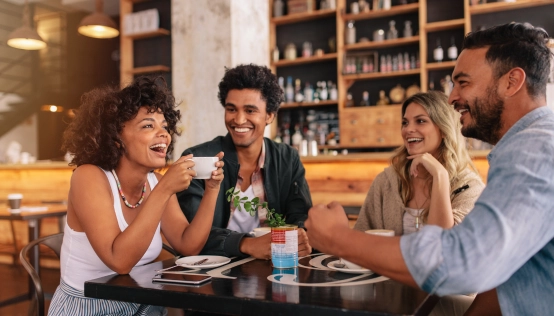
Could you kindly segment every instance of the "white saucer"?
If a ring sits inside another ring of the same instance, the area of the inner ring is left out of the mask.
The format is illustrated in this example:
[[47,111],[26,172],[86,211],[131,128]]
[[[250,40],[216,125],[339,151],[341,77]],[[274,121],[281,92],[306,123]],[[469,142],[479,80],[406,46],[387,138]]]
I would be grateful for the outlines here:
[[361,269],[351,269],[345,266],[346,267],[340,268],[336,267],[335,264],[340,262],[340,260],[334,260],[336,261],[329,262],[327,265],[328,268],[341,272],[345,273],[356,274],[371,274],[375,273],[371,271],[371,270],[363,268]]
[[[176,260],[175,264],[184,267],[192,269],[205,269],[218,267],[228,263],[232,260],[226,257],[221,256],[203,255],[198,256],[194,256],[184,257]],[[206,261],[200,264],[195,265],[193,264],[197,262],[204,259],[208,259]]]

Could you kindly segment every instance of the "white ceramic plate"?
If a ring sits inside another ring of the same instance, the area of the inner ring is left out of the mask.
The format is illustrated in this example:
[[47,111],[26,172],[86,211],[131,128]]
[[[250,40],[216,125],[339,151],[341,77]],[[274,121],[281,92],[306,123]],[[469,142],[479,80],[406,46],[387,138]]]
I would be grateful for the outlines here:
[[[198,256],[194,256],[184,257],[176,260],[175,264],[184,267],[192,269],[205,269],[218,267],[228,263],[232,260],[226,257],[221,256],[203,255]],[[206,260],[203,262],[197,265],[193,264],[202,260]]]
[[368,269],[363,268],[361,269],[349,269],[348,267],[344,266],[343,268],[339,268],[335,266],[336,263],[340,263],[340,259],[335,261],[329,262],[327,265],[327,267],[336,271],[353,274],[371,274],[375,273]]

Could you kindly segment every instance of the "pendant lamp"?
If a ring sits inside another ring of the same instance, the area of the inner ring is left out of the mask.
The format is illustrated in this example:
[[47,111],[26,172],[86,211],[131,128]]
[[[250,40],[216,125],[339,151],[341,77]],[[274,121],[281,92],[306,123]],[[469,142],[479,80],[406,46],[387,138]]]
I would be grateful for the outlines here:
[[28,50],[39,50],[46,47],[46,44],[39,34],[35,30],[30,27],[29,18],[29,14],[28,1],[26,0],[25,3],[23,13],[23,26],[15,30],[9,34],[7,44],[12,47],[19,49]]
[[83,18],[79,25],[78,32],[83,35],[94,38],[98,38],[102,39],[118,37],[119,33],[116,23],[107,15],[103,13],[103,0],[96,0],[96,11],[93,13]]

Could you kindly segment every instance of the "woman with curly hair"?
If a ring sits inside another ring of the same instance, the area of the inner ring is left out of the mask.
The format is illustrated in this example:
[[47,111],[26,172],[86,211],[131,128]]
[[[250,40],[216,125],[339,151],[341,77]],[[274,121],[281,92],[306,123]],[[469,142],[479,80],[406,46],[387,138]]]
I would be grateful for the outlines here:
[[392,166],[387,168],[375,178],[365,200],[354,228],[362,231],[370,229],[382,229],[395,230],[395,236],[414,232],[427,224],[449,228],[462,221],[464,217],[473,207],[475,201],[484,189],[484,185],[473,164],[465,147],[465,142],[460,129],[459,115],[447,102],[447,97],[441,92],[416,93],[402,104],[402,122],[401,133],[404,144],[397,149],[392,159]]
[[[216,162],[217,169],[206,182],[206,189],[198,210],[198,215],[189,223],[179,208],[175,193],[187,189],[194,175],[192,155],[183,156],[170,166],[163,176],[152,171],[164,167],[173,149],[173,135],[178,134],[176,125],[180,118],[174,99],[163,80],[140,77],[121,90],[109,87],[94,90],[85,94],[76,116],[64,133],[63,149],[75,155],[70,164],[77,166],[72,175],[68,200],[67,220],[61,254],[61,281],[52,300],[49,311],[49,315],[162,315],[165,309],[161,307],[83,297],[84,281],[115,273],[126,274],[134,267],[153,261],[160,254],[162,247],[161,230],[174,250],[184,255],[194,255],[199,253],[208,238],[220,185],[223,178],[223,161]],[[216,156],[221,160],[224,153],[220,153]]]

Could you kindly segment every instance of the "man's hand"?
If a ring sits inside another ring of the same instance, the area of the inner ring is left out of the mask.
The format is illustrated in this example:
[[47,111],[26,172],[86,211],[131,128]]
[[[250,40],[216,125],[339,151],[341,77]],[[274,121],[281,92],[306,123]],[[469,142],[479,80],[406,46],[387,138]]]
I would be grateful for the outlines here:
[[342,206],[337,202],[332,202],[326,206],[321,204],[313,206],[309,211],[307,221],[305,221],[305,226],[307,229],[307,235],[311,245],[320,251],[329,254],[336,254],[336,240],[337,236],[342,236],[344,232],[350,230],[345,212]]
[[307,234],[305,230],[299,227],[298,232],[298,256],[301,257],[311,254],[312,250]]
[[259,237],[245,237],[241,240],[240,247],[240,251],[253,257],[258,259],[262,259],[269,260],[271,257],[271,233],[269,233]]

